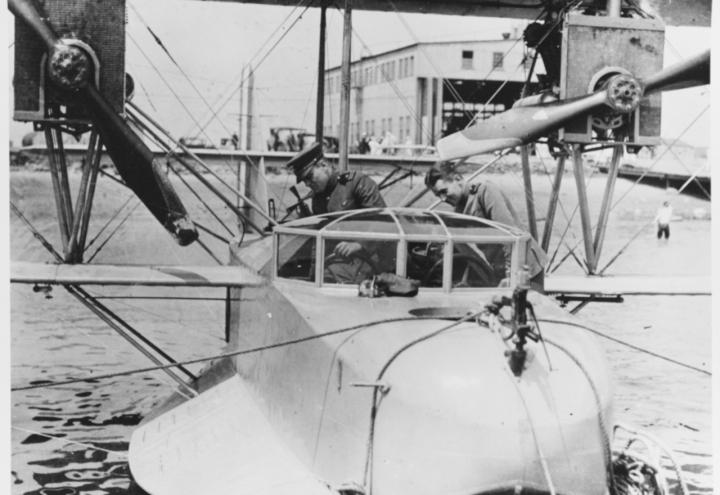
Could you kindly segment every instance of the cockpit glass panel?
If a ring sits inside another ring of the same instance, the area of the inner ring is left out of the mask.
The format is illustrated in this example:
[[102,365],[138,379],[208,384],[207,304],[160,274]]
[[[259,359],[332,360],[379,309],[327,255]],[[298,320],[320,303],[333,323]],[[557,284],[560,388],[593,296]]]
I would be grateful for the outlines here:
[[501,235],[508,235],[506,232],[485,222],[481,219],[477,218],[459,217],[448,215],[444,215],[443,219],[451,235],[463,236],[464,235],[494,236]]
[[452,261],[452,288],[473,287],[492,287],[505,286],[509,283],[510,277],[512,249],[513,245],[510,241],[506,243],[458,243],[454,245]]
[[284,234],[278,234],[278,255],[277,264],[279,277],[314,282],[315,280],[315,264],[316,240],[315,236]]
[[407,265],[406,272],[408,278],[418,280],[421,287],[442,287],[443,281],[444,265],[443,267],[444,255],[443,257],[445,243],[441,242],[408,242],[407,247]]
[[399,222],[404,232],[409,235],[416,235],[420,234],[429,235],[446,235],[446,232],[443,226],[438,222],[437,217],[429,213],[421,212],[416,213],[403,213],[398,215]]
[[325,227],[329,223],[335,220],[340,214],[332,215],[312,216],[294,220],[292,224],[293,228],[301,228],[306,229],[319,230]]
[[396,223],[392,216],[381,211],[369,211],[351,215],[343,219],[328,226],[327,231],[350,232],[397,233],[398,233],[398,228]]
[[381,273],[396,273],[397,241],[359,241],[355,239],[326,239],[325,244],[323,274],[323,282],[333,284],[352,284],[356,285]]

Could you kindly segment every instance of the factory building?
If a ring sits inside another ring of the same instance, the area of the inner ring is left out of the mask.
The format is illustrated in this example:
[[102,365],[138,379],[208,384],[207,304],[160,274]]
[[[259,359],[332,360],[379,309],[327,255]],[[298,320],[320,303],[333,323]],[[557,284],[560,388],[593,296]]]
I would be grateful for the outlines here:
[[[351,62],[350,130],[350,143],[356,143],[361,135],[380,137],[390,132],[400,144],[433,145],[439,138],[464,128],[473,118],[484,119],[510,108],[520,94],[532,61],[522,41],[507,35],[503,39],[482,41],[420,42]],[[341,70],[339,66],[325,70],[325,135],[335,136],[339,134],[339,115],[341,88]]]

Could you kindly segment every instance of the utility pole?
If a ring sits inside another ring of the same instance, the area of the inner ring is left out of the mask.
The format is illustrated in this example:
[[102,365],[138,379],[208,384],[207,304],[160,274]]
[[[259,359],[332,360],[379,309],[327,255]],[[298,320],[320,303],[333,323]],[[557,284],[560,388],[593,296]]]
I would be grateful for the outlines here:
[[237,140],[234,140],[233,145],[234,148],[237,149],[241,148],[241,142],[243,134],[243,114],[244,84],[245,70],[246,66],[244,64],[241,70],[239,92],[239,108],[238,119]]
[[324,1],[321,6],[320,30],[319,49],[319,54],[317,80],[316,128],[315,133],[317,142],[322,143],[324,131],[324,121],[325,69],[325,55],[326,33],[326,5]]
[[252,150],[253,142],[253,110],[254,112],[253,104],[254,82],[254,72],[252,66],[248,66],[248,79],[247,114],[246,123],[247,121],[246,150]]
[[341,79],[342,79],[341,92],[340,125],[339,146],[339,161],[338,168],[341,173],[347,171],[348,167],[349,137],[350,102],[351,80],[351,76],[350,63],[351,55],[352,13],[351,0],[345,0],[344,5],[344,16]]

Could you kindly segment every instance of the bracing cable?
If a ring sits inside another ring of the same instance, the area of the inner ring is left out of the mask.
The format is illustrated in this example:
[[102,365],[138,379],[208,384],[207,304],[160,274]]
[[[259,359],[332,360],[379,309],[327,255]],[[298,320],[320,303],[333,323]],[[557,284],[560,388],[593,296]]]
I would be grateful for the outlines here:
[[[709,105],[702,109],[699,113],[683,130],[665,149],[643,172],[621,196],[621,197],[614,202],[610,208],[610,212],[612,212],[642,180],[659,162],[662,157],[667,153],[670,148],[676,144],[710,107]],[[551,273],[558,269],[567,257],[567,255],[550,270]],[[575,249],[583,240],[578,240],[574,246]],[[594,229],[597,224],[593,224],[591,228]],[[686,187],[689,182],[683,185],[683,189]]]
[[141,204],[139,200],[136,203],[118,223],[114,228],[108,235],[104,241],[100,244],[92,255],[88,259],[85,263],[91,263],[93,259],[97,256],[104,247],[127,221],[130,217]]
[[11,391],[19,391],[59,386],[83,382],[94,382],[99,380],[150,372],[212,361],[225,358],[247,355],[263,351],[295,345],[357,330],[368,328],[382,324],[406,321],[431,320],[438,320],[433,316],[408,316],[402,317],[389,318],[368,322],[326,332],[288,340],[252,348],[238,350],[214,355],[155,366],[134,369],[99,375],[94,375],[54,382],[42,383],[16,387],[11,388]]

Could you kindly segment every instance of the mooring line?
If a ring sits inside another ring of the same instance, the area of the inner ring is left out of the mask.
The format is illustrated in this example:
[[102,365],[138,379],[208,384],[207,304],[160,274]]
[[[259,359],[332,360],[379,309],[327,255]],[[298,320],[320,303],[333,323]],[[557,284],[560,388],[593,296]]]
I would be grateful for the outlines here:
[[437,320],[437,316],[409,316],[384,319],[331,331],[267,345],[259,347],[229,352],[195,359],[136,369],[116,372],[100,375],[54,382],[43,383],[11,388],[12,392],[66,385],[84,382],[91,382],[111,378],[174,368],[180,366],[185,366],[219,359],[244,355],[306,342],[340,334],[355,330],[382,324],[404,321],[431,320]]

